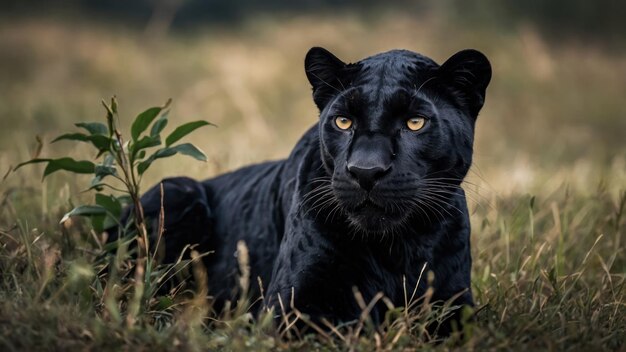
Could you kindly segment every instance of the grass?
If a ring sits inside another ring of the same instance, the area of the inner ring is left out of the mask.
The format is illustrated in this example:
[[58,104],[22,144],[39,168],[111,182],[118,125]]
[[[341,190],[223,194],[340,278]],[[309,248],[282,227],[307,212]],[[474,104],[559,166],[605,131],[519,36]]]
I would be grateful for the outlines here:
[[70,25],[49,18],[0,22],[0,115],[0,173],[29,158],[35,147],[34,134],[43,137],[43,155],[89,157],[82,149],[46,144],[52,137],[69,130],[73,122],[101,119],[100,99],[117,93],[128,125],[134,113],[172,97],[175,103],[170,116],[174,124],[204,118],[220,126],[189,138],[209,155],[209,163],[197,163],[184,158],[154,164],[143,181],[144,188],[183,169],[187,175],[203,178],[255,161],[285,156],[306,128],[314,122],[316,114],[302,69],[302,58],[309,46],[324,45],[348,60],[396,47],[416,49],[441,62],[457,50],[473,46],[487,53],[494,65],[494,79],[478,123],[475,165],[465,186],[469,196],[473,230],[473,289],[478,309],[476,322],[468,327],[463,338],[436,344],[424,338],[424,324],[437,314],[422,310],[406,315],[399,306],[381,331],[364,322],[299,337],[294,329],[275,329],[267,317],[254,322],[241,306],[220,317],[211,316],[205,292],[189,284],[165,296],[152,290],[158,279],[178,269],[202,282],[202,269],[191,262],[179,262],[175,269],[153,268],[137,301],[134,263],[122,249],[114,259],[102,258],[102,239],[80,220],[60,227],[58,221],[71,205],[92,201],[83,190],[89,179],[60,173],[41,182],[41,168],[31,167],[7,175],[0,184],[0,350],[116,349],[133,350],[300,350],[337,348],[347,350],[459,349],[624,350],[626,329],[626,157],[623,139],[626,123],[622,92],[626,91],[626,57],[574,42],[548,43],[529,26],[493,32],[489,27],[457,28],[438,15],[414,17],[390,12],[371,19],[345,14],[323,17],[257,18],[236,29],[204,28],[155,40],[138,31],[102,24],[75,23]]

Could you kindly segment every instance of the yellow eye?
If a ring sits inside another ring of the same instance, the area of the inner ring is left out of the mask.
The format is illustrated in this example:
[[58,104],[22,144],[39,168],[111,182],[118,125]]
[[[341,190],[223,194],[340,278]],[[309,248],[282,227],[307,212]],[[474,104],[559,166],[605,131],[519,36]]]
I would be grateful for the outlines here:
[[423,128],[425,124],[426,120],[425,118],[421,117],[414,117],[407,120],[407,127],[412,131],[417,131]]
[[341,116],[340,116],[335,119],[335,122],[338,128],[342,130],[346,130],[350,128],[352,125],[352,120],[348,118]]

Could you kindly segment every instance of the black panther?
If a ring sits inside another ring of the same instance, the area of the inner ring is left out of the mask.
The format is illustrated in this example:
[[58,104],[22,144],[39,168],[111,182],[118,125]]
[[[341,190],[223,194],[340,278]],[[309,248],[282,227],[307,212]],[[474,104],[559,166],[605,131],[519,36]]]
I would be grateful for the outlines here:
[[[470,283],[470,224],[462,182],[471,165],[475,122],[484,102],[486,89],[491,77],[491,67],[487,58],[475,49],[458,52],[441,65],[422,55],[407,50],[391,50],[348,65],[323,48],[315,47],[305,57],[305,71],[313,91],[313,100],[319,109],[319,121],[303,135],[287,159],[256,164],[200,182],[184,177],[163,179],[165,218],[165,261],[174,261],[186,244],[196,244],[199,251],[212,251],[204,260],[208,275],[209,290],[218,308],[238,295],[237,242],[243,240],[249,249],[252,282],[259,278],[262,285],[251,285],[251,296],[258,297],[263,289],[266,307],[273,307],[280,312],[279,295],[286,311],[291,309],[289,302],[314,320],[325,318],[333,322],[350,321],[358,318],[362,311],[353,294],[357,289],[367,303],[380,291],[396,306],[405,305],[405,288],[410,293],[416,288],[416,297],[422,296],[430,284],[433,289],[432,301],[454,300],[455,305],[473,305]],[[143,195],[142,203],[147,217],[158,218],[161,196],[158,185]],[[371,313],[372,319],[378,323],[384,318],[385,306],[380,304]],[[426,273],[434,273],[433,281],[427,284]]]

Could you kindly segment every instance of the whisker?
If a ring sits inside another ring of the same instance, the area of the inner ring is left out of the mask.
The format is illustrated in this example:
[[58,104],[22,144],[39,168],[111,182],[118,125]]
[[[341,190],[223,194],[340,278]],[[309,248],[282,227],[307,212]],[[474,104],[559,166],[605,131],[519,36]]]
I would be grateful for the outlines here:
[[438,77],[435,76],[431,77],[422,83],[416,91],[411,95],[411,99],[417,96],[417,95],[426,84],[433,80],[437,78]]
[[423,199],[412,199],[409,201],[413,201],[418,203],[422,205],[432,211],[434,216],[437,217],[440,222],[443,222],[445,218],[441,212]]
[[[445,177],[439,178],[430,178],[426,177],[419,181],[422,182],[429,182],[446,181],[450,181],[459,182],[462,184],[466,184],[478,187],[482,187],[481,186],[473,182],[466,179],[456,178],[449,178]],[[442,183],[450,185],[454,185],[448,182],[442,182]]]
[[[464,189],[463,189],[465,192],[465,196],[468,198],[475,204],[482,207],[485,202],[489,207],[493,209],[493,207],[489,200],[484,196],[483,195],[479,195],[477,196],[482,197],[482,200],[477,199],[473,194]],[[440,188],[437,186],[433,187],[435,188],[439,188],[435,191],[438,193],[442,193],[451,195],[455,195],[459,193],[452,190],[444,189],[445,188]]]
[[329,87],[332,88],[338,92],[341,93],[342,91],[332,85],[324,80],[320,77],[314,73],[310,70],[308,70],[307,73],[309,73],[313,76],[318,79],[323,83]]
[[[460,209],[447,200],[447,199],[444,195],[438,194],[436,192],[426,189],[422,190],[425,194],[422,195],[428,197],[431,199],[436,202],[443,203],[443,204],[456,210],[462,215],[466,213]],[[452,216],[452,214],[449,215]]]
[[420,204],[416,203],[415,206],[417,210],[418,210],[425,215],[429,223],[429,225],[431,225],[433,224],[431,219],[427,212],[422,208]]
[[442,210],[452,218],[453,217],[454,217],[452,213],[445,207],[440,203],[444,203],[443,202],[442,200],[430,195],[420,194],[420,198],[427,202],[430,201],[433,206],[437,206],[438,208]]
[[[426,186],[431,186],[435,188],[441,189],[442,192],[445,189],[452,194],[456,192],[449,190],[454,190],[459,189],[464,191],[465,195],[477,204],[482,205],[483,202],[493,209],[493,205],[490,199],[476,190],[471,188],[465,188],[455,185],[438,181],[427,180],[423,180],[420,184]],[[473,196],[479,197],[481,201],[480,201]],[[477,188],[481,186],[476,185]]]

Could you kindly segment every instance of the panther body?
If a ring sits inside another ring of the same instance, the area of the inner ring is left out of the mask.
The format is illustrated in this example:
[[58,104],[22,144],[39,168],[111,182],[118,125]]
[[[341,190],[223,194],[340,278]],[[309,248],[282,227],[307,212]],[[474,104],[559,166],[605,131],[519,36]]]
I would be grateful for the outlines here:
[[[315,319],[325,318],[336,322],[357,319],[362,312],[353,293],[358,289],[367,303],[380,291],[396,306],[405,305],[405,290],[419,298],[428,288],[427,272],[433,271],[433,299],[443,301],[454,298],[454,304],[473,305],[470,283],[470,226],[464,191],[460,186],[471,165],[475,121],[484,101],[485,91],[491,76],[491,67],[485,56],[474,50],[460,51],[440,66],[430,59],[409,51],[395,50],[373,56],[353,64],[345,64],[323,48],[312,48],[305,59],[306,74],[313,88],[313,99],[320,111],[319,123],[306,132],[287,159],[253,165],[201,182],[182,177],[164,180],[166,261],[173,261],[186,244],[198,244],[198,251],[213,251],[205,259],[210,294],[214,296],[217,309],[238,295],[237,242],[243,240],[248,247],[252,282],[249,293],[255,298],[262,293],[255,279],[260,277],[266,305],[280,310],[279,295],[287,311],[292,300],[297,309]],[[160,208],[160,187],[154,187],[141,198],[146,216],[156,218]],[[384,318],[385,305],[376,305],[371,314],[376,322]]]

